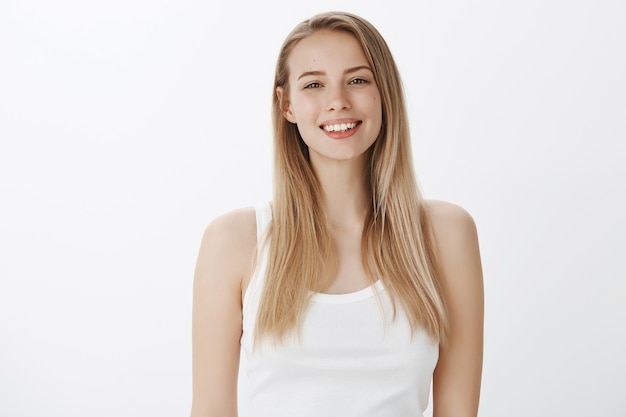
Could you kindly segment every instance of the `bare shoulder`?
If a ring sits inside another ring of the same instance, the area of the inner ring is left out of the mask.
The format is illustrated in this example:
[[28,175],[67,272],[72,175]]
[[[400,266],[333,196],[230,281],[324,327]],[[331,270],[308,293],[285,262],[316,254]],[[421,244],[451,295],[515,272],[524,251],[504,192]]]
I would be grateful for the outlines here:
[[[430,223],[435,245],[435,251],[439,265],[444,273],[444,278],[453,279],[458,279],[462,276],[467,277],[468,274],[461,274],[457,272],[472,270],[477,271],[481,270],[477,228],[474,219],[467,210],[453,203],[435,200],[426,200],[425,205],[425,210]],[[454,275],[446,272],[455,271]],[[481,274],[471,274],[476,276]]]
[[456,239],[464,237],[465,234],[476,234],[476,226],[472,216],[462,207],[451,202],[436,200],[427,200],[425,203],[425,210],[433,228],[433,231],[438,239]]
[[248,246],[256,243],[256,219],[254,207],[247,207],[228,212],[220,215],[211,221],[205,229],[204,238],[216,239],[227,245],[226,248],[234,246]]
[[219,274],[223,279],[234,280],[240,285],[246,278],[251,268],[256,246],[256,219],[254,207],[247,207],[222,214],[211,221],[206,228],[203,235],[202,242],[198,256],[198,267],[212,265],[211,270],[219,269]]

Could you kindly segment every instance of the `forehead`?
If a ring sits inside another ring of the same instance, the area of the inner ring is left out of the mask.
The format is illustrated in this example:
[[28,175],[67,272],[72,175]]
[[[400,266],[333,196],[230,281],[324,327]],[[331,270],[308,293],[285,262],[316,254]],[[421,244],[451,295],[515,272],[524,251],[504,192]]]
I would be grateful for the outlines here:
[[369,65],[368,61],[358,41],[352,34],[342,31],[320,30],[299,41],[293,48],[288,58],[287,62],[290,72],[290,76],[296,75],[305,71],[321,71],[330,73],[334,70],[343,72],[346,68],[351,68],[363,65]]

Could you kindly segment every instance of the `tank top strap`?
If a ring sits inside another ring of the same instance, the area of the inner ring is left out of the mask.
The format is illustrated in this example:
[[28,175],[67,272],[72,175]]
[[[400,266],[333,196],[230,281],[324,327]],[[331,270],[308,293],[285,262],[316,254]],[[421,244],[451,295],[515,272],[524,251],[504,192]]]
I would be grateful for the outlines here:
[[271,206],[269,202],[259,204],[255,205],[257,238],[257,251],[256,266],[245,293],[243,301],[243,312],[245,319],[254,321],[260,300],[264,284],[265,272],[267,264],[268,247],[267,234],[272,218],[272,213]]
[[265,238],[265,233],[272,219],[272,213],[271,206],[269,202],[258,204],[255,207],[257,230],[257,243],[260,247],[262,243]]

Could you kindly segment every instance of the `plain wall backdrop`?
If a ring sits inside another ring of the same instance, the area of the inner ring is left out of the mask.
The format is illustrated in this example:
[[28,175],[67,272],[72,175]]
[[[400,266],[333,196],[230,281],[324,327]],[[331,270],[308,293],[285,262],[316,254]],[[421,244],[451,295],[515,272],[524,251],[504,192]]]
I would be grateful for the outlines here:
[[418,177],[426,197],[452,201],[468,209],[478,226],[483,262],[486,300],[484,372],[480,415],[485,417],[574,416],[626,416],[626,220],[626,3],[620,0],[566,0],[406,2],[395,1],[240,2],[140,0],[80,1],[7,0],[0,5],[0,417],[186,416],[191,402],[191,299],[193,270],[202,232],[212,219],[223,212],[271,199],[272,170],[270,104],[274,64],[281,42],[295,24],[315,13],[334,9],[356,12],[374,23],[388,41],[405,83]]

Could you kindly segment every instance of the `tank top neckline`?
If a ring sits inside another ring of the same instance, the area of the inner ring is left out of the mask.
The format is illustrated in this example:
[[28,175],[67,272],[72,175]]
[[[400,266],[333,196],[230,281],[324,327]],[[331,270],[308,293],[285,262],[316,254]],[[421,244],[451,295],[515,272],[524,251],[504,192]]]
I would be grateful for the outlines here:
[[384,291],[384,286],[381,280],[377,280],[374,284],[357,291],[346,293],[333,294],[327,293],[313,293],[311,300],[313,302],[327,304],[340,304],[356,302],[364,300],[374,296],[377,293]]

